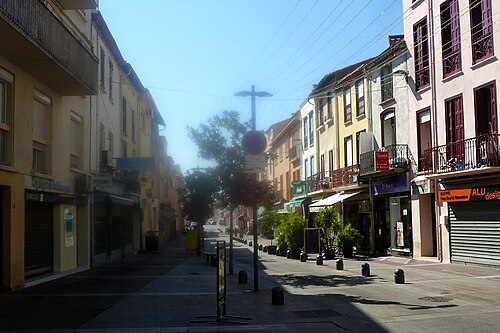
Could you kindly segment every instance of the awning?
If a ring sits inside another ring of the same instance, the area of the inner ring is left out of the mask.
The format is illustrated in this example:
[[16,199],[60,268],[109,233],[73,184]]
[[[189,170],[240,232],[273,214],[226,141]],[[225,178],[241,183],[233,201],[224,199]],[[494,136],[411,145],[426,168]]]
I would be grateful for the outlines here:
[[341,192],[337,193],[329,197],[323,199],[310,205],[309,204],[309,208],[310,212],[317,212],[321,210],[328,206],[331,206],[336,203],[341,202],[351,197],[360,193],[362,193],[360,191],[358,192],[347,193]]
[[306,198],[301,198],[303,199],[299,199],[286,203],[285,205],[287,210],[296,208],[300,208],[302,204]]

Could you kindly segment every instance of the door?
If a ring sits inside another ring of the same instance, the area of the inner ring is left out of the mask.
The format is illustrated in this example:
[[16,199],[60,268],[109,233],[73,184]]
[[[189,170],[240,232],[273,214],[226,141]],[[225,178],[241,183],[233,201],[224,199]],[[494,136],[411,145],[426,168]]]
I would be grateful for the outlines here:
[[25,210],[25,276],[27,277],[46,273],[53,271],[53,208],[52,204],[42,202],[26,201]]

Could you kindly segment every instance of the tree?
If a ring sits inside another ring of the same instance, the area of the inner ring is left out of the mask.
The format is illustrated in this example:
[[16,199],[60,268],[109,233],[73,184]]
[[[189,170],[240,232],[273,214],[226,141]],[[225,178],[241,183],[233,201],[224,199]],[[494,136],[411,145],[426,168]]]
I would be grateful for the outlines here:
[[335,246],[335,236],[339,231],[342,227],[340,216],[336,210],[332,205],[321,210],[315,215],[314,220],[316,226],[323,229],[323,237],[324,235],[326,249],[333,249]]
[[272,237],[274,233],[274,232],[282,222],[284,218],[284,214],[279,214],[276,210],[266,209],[263,213],[259,222],[260,226],[260,232],[267,237]]

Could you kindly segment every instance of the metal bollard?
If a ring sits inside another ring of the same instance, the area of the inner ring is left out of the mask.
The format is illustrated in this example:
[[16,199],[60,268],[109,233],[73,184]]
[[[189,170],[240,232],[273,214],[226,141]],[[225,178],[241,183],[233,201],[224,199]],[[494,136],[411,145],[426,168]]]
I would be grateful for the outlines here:
[[286,255],[287,258],[290,259],[292,258],[292,251],[291,250],[287,250]]
[[365,263],[361,265],[362,273],[363,276],[370,276],[370,265],[367,263]]
[[307,252],[306,254],[303,250],[300,254],[300,261],[302,262],[306,262],[307,260]]
[[248,280],[247,276],[247,272],[243,270],[241,270],[240,272],[239,270],[238,279],[238,283],[241,284],[246,284]]
[[252,241],[248,241],[248,246],[252,246]]
[[263,245],[261,244],[258,245],[258,250],[261,251],[263,250]]
[[284,291],[282,287],[278,286],[273,288],[272,289],[272,305],[283,305],[284,303]]
[[323,265],[323,257],[321,254],[317,256],[316,260],[316,264],[319,265]]
[[338,259],[336,262],[336,269],[339,270],[343,270],[344,268],[343,260],[342,259]]
[[264,253],[268,252],[268,246],[264,246],[263,248],[263,252],[266,252]]
[[404,270],[400,269],[397,269],[394,273],[394,279],[396,284],[403,284],[405,283],[405,279]]

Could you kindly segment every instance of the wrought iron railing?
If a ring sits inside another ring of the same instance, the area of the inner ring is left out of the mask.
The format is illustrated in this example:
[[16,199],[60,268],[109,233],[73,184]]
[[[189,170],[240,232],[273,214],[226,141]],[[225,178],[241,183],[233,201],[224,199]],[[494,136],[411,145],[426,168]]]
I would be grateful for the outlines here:
[[382,78],[382,92],[381,90],[382,97],[381,95],[382,99],[383,102],[389,100],[393,98],[393,79],[392,74],[388,74],[388,77],[384,78]]
[[458,50],[453,52],[449,54],[443,55],[443,73],[445,78],[452,74],[453,74],[460,71],[461,69],[461,51],[459,48]]
[[50,11],[41,1],[23,0],[2,0],[0,3],[0,18],[7,22],[20,32],[43,52],[48,56],[83,85],[91,92],[96,92],[97,66],[97,60],[92,54]]
[[475,38],[473,36],[472,44],[473,62],[474,64],[483,59],[491,56],[494,54],[493,43],[493,37],[492,32]]
[[359,170],[359,165],[354,165],[343,168],[331,171],[327,171],[321,172],[311,176],[306,179],[306,188],[307,192],[314,192],[322,190],[333,189],[344,187],[352,185],[357,184],[357,178]]
[[444,173],[467,170],[490,166],[500,166],[500,135],[496,134],[488,134],[435,147],[428,149],[424,152],[424,161],[422,165],[422,170],[431,173]]
[[292,161],[298,158],[300,158],[300,153],[302,148],[301,144],[297,144],[293,146],[289,149],[289,160]]
[[[384,151],[388,152],[389,158],[389,169],[394,169],[399,168],[408,169],[410,165],[410,162],[408,145],[404,144],[394,144],[383,147],[376,151]],[[373,173],[377,172],[375,162],[375,150],[364,153],[360,155],[360,161],[359,174],[364,175],[369,173]]]

